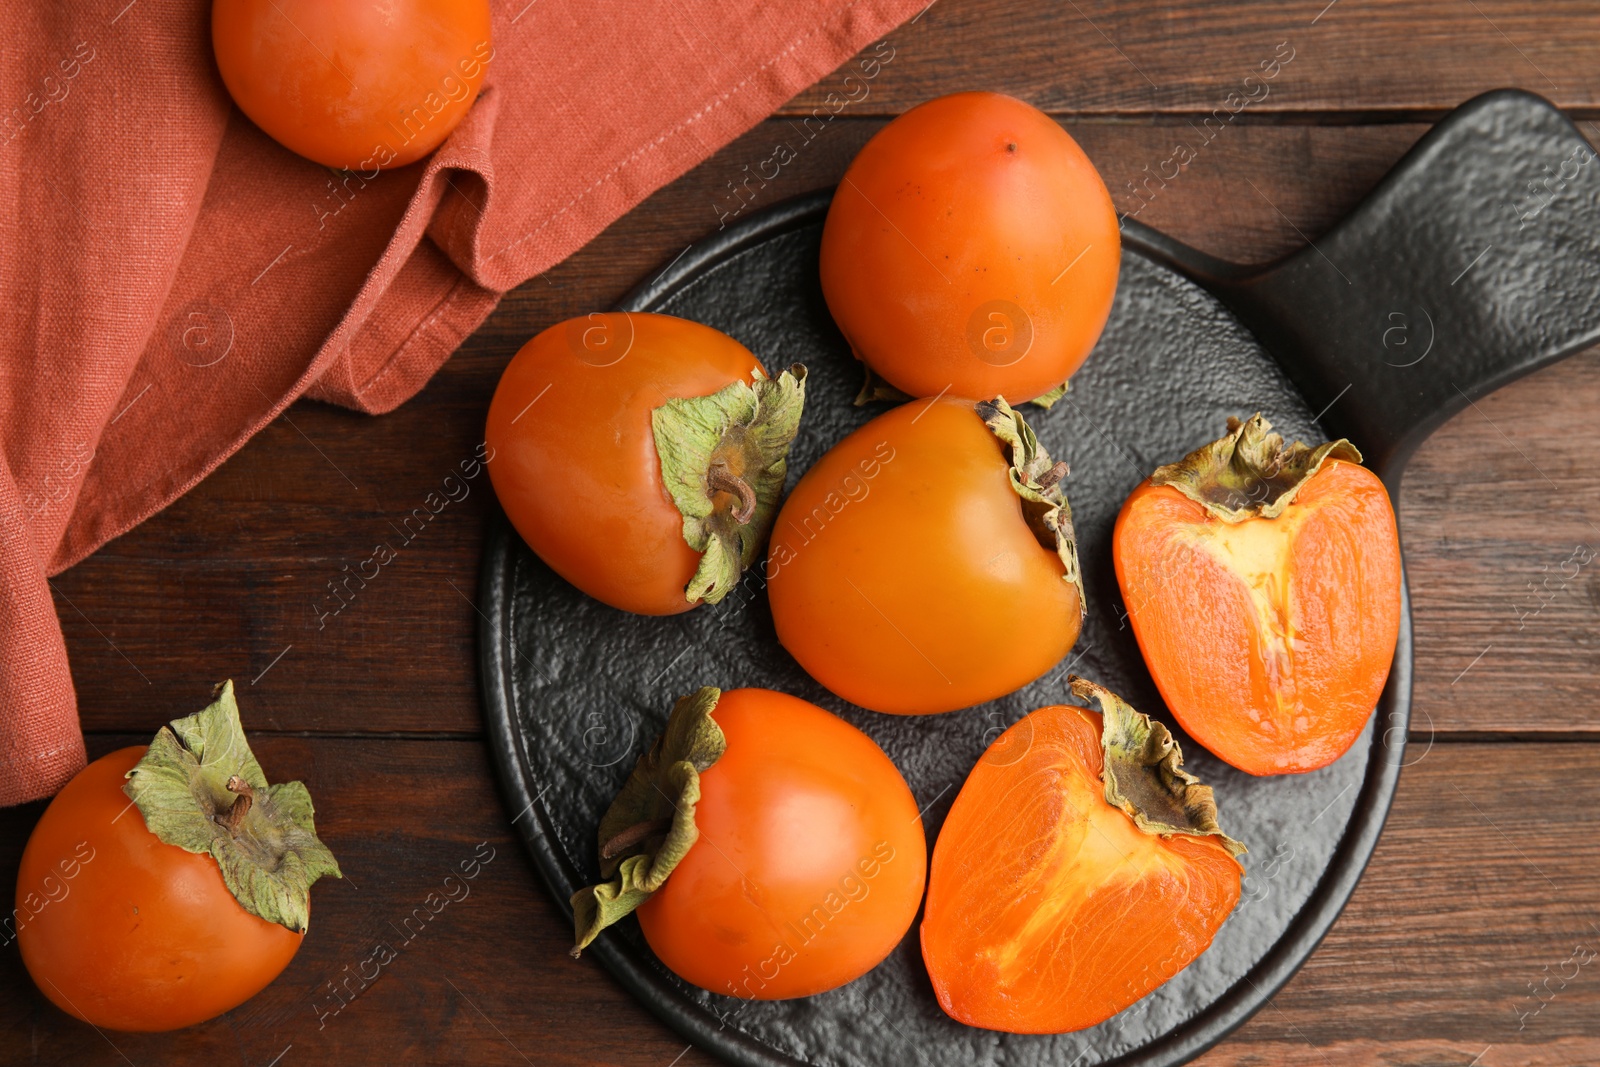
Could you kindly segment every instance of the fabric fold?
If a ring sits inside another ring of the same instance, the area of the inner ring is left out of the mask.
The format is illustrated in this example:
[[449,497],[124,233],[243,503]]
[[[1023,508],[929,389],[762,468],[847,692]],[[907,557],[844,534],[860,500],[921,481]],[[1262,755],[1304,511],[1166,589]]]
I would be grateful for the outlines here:
[[0,17],[10,57],[0,72],[0,103],[16,102],[0,131],[0,580],[0,806],[53,794],[84,762],[70,671],[48,579],[187,491],[296,399],[310,397],[379,415],[411,397],[512,288],[559,262],[656,189],[686,171],[920,8],[904,0],[690,6],[656,1],[513,0],[493,4],[494,51],[478,102],[432,157],[396,171],[358,173],[321,168],[272,142],[231,105],[211,57],[208,2],[9,6]]

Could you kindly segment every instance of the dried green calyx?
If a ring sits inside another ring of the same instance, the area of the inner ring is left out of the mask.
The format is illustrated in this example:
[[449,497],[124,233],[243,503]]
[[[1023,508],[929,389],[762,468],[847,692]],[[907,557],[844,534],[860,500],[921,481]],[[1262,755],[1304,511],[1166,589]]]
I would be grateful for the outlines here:
[[991,401],[981,401],[976,406],[977,414],[1009,450],[1011,485],[1021,499],[1024,516],[1041,545],[1057,553],[1065,568],[1063,579],[1073,584],[1078,592],[1081,618],[1087,612],[1071,512],[1062,483],[1069,472],[1067,463],[1053,461],[1024,419],[1000,396]]
[[[902,403],[916,398],[892,385],[862,360],[863,382],[852,404],[859,407],[870,403],[882,401]],[[1069,392],[1070,381],[1064,382],[1030,401],[1036,405],[1048,410]]]
[[854,406],[860,407],[873,402],[882,402],[903,403],[914,398],[891,384],[864,361],[862,361],[863,377],[862,385],[853,401]]
[[652,412],[652,428],[664,484],[682,516],[684,539],[702,558],[685,592],[686,601],[716,603],[737,585],[743,570],[754,562],[770,530],[786,478],[788,452],[799,425],[804,400],[806,369],[797,363],[773,380],[760,375],[751,385],[739,380],[709,396],[671,399]]
[[303,782],[289,782],[269,786],[243,732],[230,680],[219,687],[214,701],[198,713],[173,721],[157,732],[143,758],[128,773],[123,789],[143,815],[146,827],[162,842],[198,854],[208,854],[216,860],[228,888],[246,912],[304,934],[309,924],[309,887],[323,875],[343,876],[331,852],[315,835],[312,801]]
[[571,953],[575,958],[606,928],[632,912],[663,884],[699,837],[693,814],[700,797],[700,775],[720,758],[727,747],[723,733],[711,716],[722,693],[718,688],[704,687],[676,702],[661,736],[639,760],[601,820],[598,833],[601,875],[608,881],[578,891],[571,897],[576,941]]
[[1054,404],[1067,395],[1070,387],[1070,381],[1064,381],[1060,385],[1033,399],[1032,403],[1048,411]]
[[1212,789],[1184,770],[1181,750],[1166,726],[1137,711],[1112,692],[1073,674],[1068,681],[1073,696],[1097,704],[1102,715],[1104,800],[1131,816],[1139,830],[1158,836],[1184,835],[1215,838],[1235,859],[1246,852],[1245,846],[1222,832]]
[[1157,468],[1150,481],[1155,485],[1170,485],[1223,521],[1237,523],[1250,518],[1277,518],[1292,501],[1300,488],[1318,471],[1325,460],[1332,458],[1361,463],[1361,453],[1344,438],[1312,447],[1298,441],[1287,446],[1280,435],[1269,432],[1272,426],[1259,412],[1244,422],[1230,416],[1225,436],[1194,451],[1180,461]]

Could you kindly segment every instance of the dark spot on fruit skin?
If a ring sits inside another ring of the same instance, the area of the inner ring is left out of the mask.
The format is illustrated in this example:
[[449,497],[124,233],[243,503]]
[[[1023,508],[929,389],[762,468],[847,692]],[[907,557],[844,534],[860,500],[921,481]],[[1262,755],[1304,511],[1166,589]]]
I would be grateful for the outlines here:
[[1017,145],[1013,142],[1006,144],[1006,149],[1008,153],[1015,153],[1017,150]]

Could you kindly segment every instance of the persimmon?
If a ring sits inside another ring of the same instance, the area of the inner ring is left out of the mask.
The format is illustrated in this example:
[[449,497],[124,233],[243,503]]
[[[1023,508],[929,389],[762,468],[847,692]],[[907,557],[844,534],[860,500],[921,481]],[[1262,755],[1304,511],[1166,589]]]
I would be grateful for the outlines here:
[[926,845],[917,804],[895,765],[869,737],[841,719],[799,698],[768,690],[742,689],[724,693],[708,686],[677,702],[661,738],[640,760],[598,828],[603,883],[573,895],[577,954],[605,928],[636,908],[645,939],[662,962],[686,981],[717,993],[748,999],[772,1000],[811,995],[842,985],[874,968],[902,939],[915,917],[926,879]]
[[463,119],[475,101],[494,55],[488,0],[390,0],[384,3],[328,3],[323,0],[212,0],[212,40],[218,68],[227,89],[244,114],[281,145],[324,166],[360,172],[370,181],[380,170],[409,164],[434,150]]
[[490,405],[486,430],[491,481],[508,518],[527,543],[554,571],[586,593],[614,607],[641,614],[665,615],[720,601],[759,554],[785,483],[788,453],[803,406],[805,369],[797,364],[772,380],[745,346],[709,326],[665,315],[619,312],[578,317],[550,327],[527,342],[506,367]]
[[1130,1005],[1169,979],[1204,951],[1240,897],[1243,847],[1220,831],[1212,790],[1183,770],[1182,752],[1167,730],[1098,685],[1073,676],[1071,693],[1098,704],[1100,713],[1076,706],[1050,706],[1030,713],[995,740],[969,775],[949,812],[935,845],[921,936],[924,960],[938,1001],[948,1015],[968,1025],[1017,1033],[1061,1033],[1091,1027]]
[[232,1009],[260,991],[283,971],[301,946],[309,923],[309,886],[324,874],[341,875],[334,857],[316,836],[310,795],[299,781],[269,786],[242,732],[231,683],[225,683],[211,706],[162,728],[148,747],[126,747],[94,761],[67,784],[46,809],[24,849],[17,884],[16,934],[23,962],[42,993],[63,1010],[103,1030],[162,1031],[193,1025]]
[[1245,423],[1231,418],[1226,436],[1159,470],[1125,500],[1113,532],[1114,565],[1127,612],[1147,666],[1170,710],[1190,736],[1233,767],[1257,775],[1306,772],[1328,765],[1350,748],[1373,712],[1392,663],[1401,619],[1401,565],[1397,526],[1387,490],[1348,441],[1287,446],[1258,413]]
[[1057,391],[1088,356],[1108,319],[1120,267],[1120,233],[1116,210],[1100,175],[1077,143],[1049,116],[1018,99],[991,92],[965,92],[933,99],[896,117],[864,146],[844,175],[826,218],[820,253],[821,282],[829,310],[858,358],[890,385],[909,396],[1004,396],[1014,404]]
[[1072,517],[1062,485],[1068,467],[1052,460],[1026,423],[1001,397],[991,403],[945,398],[906,404],[870,421],[835,445],[806,473],[786,500],[773,529],[766,570],[772,615],[780,642],[812,677],[838,695],[868,709],[899,714],[944,712],[998,698],[1036,679],[1062,659],[1078,638],[1084,611]]

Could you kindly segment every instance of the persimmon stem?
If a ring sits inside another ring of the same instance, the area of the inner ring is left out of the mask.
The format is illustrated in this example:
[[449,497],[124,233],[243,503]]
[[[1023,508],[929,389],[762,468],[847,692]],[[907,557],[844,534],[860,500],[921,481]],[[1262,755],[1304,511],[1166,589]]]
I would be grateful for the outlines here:
[[236,794],[236,798],[228,810],[218,816],[219,822],[235,836],[245,817],[253,805],[255,792],[252,786],[238,775],[229,777],[224,787],[230,792]]
[[1037,484],[1042,488],[1047,489],[1057,483],[1070,472],[1068,465],[1065,461],[1057,461],[1054,465],[1038,477]]
[[734,519],[741,525],[747,524],[753,517],[757,506],[757,498],[754,490],[745,480],[733,474],[719,462],[712,464],[707,472],[707,482],[711,490],[730,493],[737,497],[738,503],[732,513]]
[[619,832],[601,846],[600,854],[602,859],[610,859],[653,835],[670,829],[672,822],[671,818],[661,818],[637,823]]

